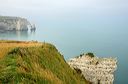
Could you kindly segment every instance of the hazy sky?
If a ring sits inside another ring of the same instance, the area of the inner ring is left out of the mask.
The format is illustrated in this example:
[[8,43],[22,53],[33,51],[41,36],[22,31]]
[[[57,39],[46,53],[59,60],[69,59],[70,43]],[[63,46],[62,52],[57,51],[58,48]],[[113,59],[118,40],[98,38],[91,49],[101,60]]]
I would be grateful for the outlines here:
[[[47,20],[58,20],[58,19],[62,21],[63,20],[65,20],[66,21],[71,19],[72,21],[77,19],[77,21],[79,20],[81,21],[87,19],[91,21],[96,19],[94,18],[98,18],[99,20],[97,21],[101,21],[103,19],[108,19],[108,17],[110,22],[111,20],[109,19],[115,20],[113,21],[120,21],[124,23],[128,22],[128,0],[0,0],[0,15],[14,16],[18,16],[23,17],[30,19],[34,21],[38,21],[37,20],[41,21],[42,19],[46,21]],[[37,18],[39,19],[36,19]],[[116,17],[116,20],[115,19]]]
[[23,15],[27,16],[28,14],[39,15],[57,15],[57,16],[63,14],[63,15],[66,14],[70,13],[83,14],[101,15],[126,15],[127,17],[128,13],[128,0],[0,0],[0,14],[3,15]]

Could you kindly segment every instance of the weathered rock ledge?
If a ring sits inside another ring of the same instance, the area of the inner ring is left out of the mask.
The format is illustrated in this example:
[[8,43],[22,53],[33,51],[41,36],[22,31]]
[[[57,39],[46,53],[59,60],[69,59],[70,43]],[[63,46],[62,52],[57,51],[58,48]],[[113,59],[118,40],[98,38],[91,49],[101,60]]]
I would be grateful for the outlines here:
[[76,58],[73,58],[68,61],[68,65],[69,64],[71,68],[79,70],[81,70],[81,74],[85,77],[85,79],[91,82],[93,83],[91,84],[113,84],[114,78],[114,73],[117,68],[117,59],[115,58],[104,58],[92,57],[86,54],[86,55],[81,56]]

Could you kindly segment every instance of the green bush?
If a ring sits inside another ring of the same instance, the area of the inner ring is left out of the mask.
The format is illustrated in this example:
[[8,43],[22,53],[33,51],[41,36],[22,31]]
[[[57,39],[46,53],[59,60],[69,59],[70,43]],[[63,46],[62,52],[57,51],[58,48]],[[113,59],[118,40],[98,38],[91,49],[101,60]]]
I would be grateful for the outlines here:
[[96,56],[92,53],[90,52],[85,55],[92,57],[94,57]]

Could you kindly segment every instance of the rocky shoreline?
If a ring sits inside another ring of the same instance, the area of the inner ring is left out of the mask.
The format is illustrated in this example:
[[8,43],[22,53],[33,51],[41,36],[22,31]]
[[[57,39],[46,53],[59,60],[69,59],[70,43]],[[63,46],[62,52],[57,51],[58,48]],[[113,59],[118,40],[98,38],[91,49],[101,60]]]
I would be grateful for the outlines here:
[[78,57],[74,58],[73,58],[68,61],[68,63],[70,66],[72,68],[78,71],[79,69],[79,73],[81,70],[81,74],[85,77],[85,79],[91,82],[93,83],[91,84],[113,84],[114,80],[114,72],[116,71],[117,67],[117,59],[115,58],[101,58],[94,56],[95,57],[91,56],[87,55],[89,54],[85,54]]

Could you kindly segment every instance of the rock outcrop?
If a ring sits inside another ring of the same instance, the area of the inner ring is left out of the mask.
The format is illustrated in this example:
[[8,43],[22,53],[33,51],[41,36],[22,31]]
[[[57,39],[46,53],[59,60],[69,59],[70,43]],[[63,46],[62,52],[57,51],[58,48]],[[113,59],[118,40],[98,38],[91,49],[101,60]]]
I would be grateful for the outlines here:
[[4,31],[9,30],[7,31],[15,30],[19,30],[17,31],[22,30],[28,30],[29,25],[32,29],[32,26],[28,20],[27,22],[27,19],[19,17],[15,17],[5,16],[0,16],[0,31]]
[[113,58],[105,58],[91,57],[87,55],[85,55],[75,58],[69,60],[68,63],[73,69],[78,69],[76,70],[80,69],[82,73],[82,74],[85,78],[87,80],[91,82],[93,83],[91,84],[113,84],[114,78],[114,71],[116,70],[117,66],[117,59]]

